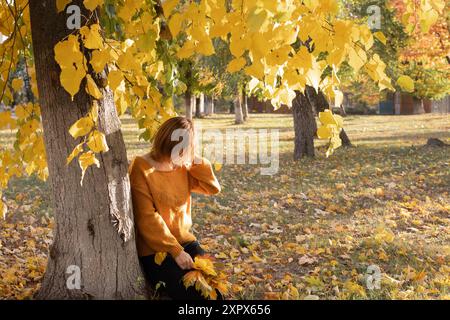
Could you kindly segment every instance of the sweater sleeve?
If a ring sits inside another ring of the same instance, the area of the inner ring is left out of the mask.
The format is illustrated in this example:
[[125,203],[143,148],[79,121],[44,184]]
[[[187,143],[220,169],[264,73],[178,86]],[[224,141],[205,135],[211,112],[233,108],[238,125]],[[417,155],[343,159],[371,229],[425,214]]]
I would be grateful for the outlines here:
[[159,213],[155,210],[154,202],[147,183],[142,167],[138,165],[133,161],[129,171],[130,175],[131,189],[134,214],[136,226],[140,234],[150,247],[156,252],[168,252],[174,257],[178,256],[184,249],[178,242],[177,240],[171,233],[165,222]]
[[210,195],[216,194],[221,191],[221,187],[219,183],[214,174],[210,161],[205,158],[201,158],[201,163],[196,163],[191,166],[188,171],[190,184],[190,188],[191,192],[195,192]]

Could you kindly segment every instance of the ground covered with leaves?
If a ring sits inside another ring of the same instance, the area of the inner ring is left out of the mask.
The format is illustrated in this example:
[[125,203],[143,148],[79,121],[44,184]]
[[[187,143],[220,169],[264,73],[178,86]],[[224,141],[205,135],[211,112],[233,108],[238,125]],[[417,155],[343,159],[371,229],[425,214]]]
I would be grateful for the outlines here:
[[[216,268],[225,272],[231,284],[231,298],[240,299],[441,299],[450,297],[449,237],[450,207],[450,148],[424,147],[428,137],[435,137],[450,143],[450,118],[444,115],[398,116],[354,116],[346,118],[345,127],[355,147],[338,151],[327,160],[323,143],[318,144],[317,157],[299,162],[292,161],[292,119],[287,115],[252,115],[250,121],[239,128],[280,128],[280,166],[278,174],[271,176],[261,176],[259,165],[224,165],[217,174],[224,190],[215,198],[194,196],[194,231],[207,251],[216,259]],[[6,219],[0,222],[0,299],[30,298],[37,289],[45,268],[48,246],[51,242],[53,220],[50,207],[49,192],[45,184],[33,178],[14,180],[4,194],[9,210]],[[124,119],[124,133],[130,157],[145,152],[147,145],[137,139],[138,133],[128,119]],[[203,127],[222,128],[235,128],[232,117],[224,115],[199,121]],[[11,133],[0,131],[0,142],[7,143]],[[377,269],[381,273],[378,283]],[[368,276],[374,269],[376,274]]]

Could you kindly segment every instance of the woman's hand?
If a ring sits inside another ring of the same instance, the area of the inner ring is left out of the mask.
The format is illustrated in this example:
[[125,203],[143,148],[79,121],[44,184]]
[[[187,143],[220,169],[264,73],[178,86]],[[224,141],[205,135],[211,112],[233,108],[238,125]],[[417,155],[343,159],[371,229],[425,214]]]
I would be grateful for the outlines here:
[[184,270],[188,270],[193,268],[193,261],[190,255],[184,251],[182,251],[179,255],[174,258],[179,267]]

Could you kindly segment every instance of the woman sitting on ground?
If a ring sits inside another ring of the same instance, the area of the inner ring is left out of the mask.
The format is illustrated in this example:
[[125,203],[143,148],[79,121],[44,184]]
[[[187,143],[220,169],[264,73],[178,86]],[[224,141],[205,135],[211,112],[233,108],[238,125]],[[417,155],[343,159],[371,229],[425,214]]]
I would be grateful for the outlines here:
[[[204,299],[198,291],[192,286],[186,289],[182,281],[183,276],[192,269],[194,256],[206,254],[190,230],[192,224],[191,213],[191,193],[196,192],[209,195],[218,194],[221,189],[208,160],[195,156],[194,139],[194,129],[192,121],[182,117],[174,117],[162,124],[155,137],[150,153],[135,157],[129,168],[134,215],[137,228],[137,248],[140,259],[147,277],[154,286],[159,282],[164,282],[166,291],[171,299]],[[155,253],[169,253],[159,266],[155,261]],[[182,142],[177,138],[181,136]]]

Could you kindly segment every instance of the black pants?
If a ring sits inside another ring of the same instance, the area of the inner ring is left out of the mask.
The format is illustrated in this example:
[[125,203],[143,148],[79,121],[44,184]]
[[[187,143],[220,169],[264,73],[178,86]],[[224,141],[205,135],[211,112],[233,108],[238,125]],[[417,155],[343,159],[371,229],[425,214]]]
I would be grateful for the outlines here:
[[[155,263],[155,255],[144,256],[140,258],[146,276],[153,288],[159,282],[165,282],[165,290],[169,297],[175,300],[204,300],[205,298],[192,286],[187,289],[185,287],[182,280],[185,274],[191,270],[182,270],[173,258],[168,254],[160,266]],[[193,241],[183,245],[184,251],[190,255],[193,259],[198,255],[204,255],[205,252],[197,241]],[[218,299],[222,299],[220,293],[218,293]]]

